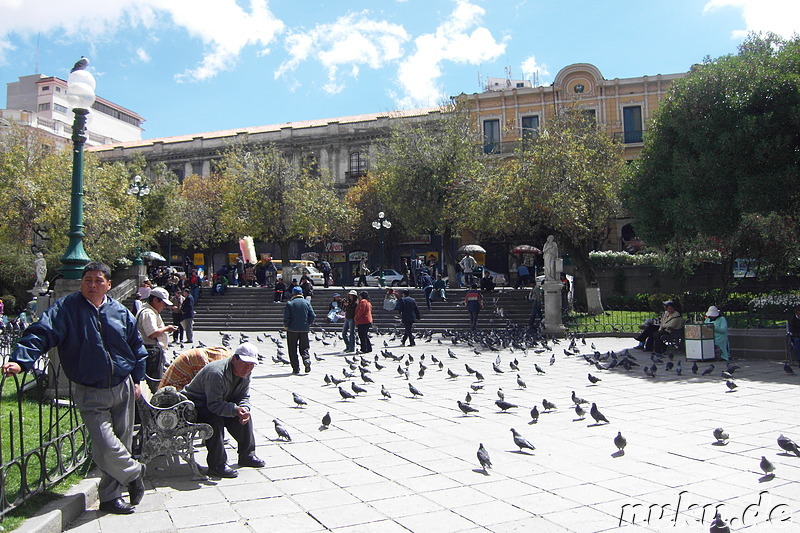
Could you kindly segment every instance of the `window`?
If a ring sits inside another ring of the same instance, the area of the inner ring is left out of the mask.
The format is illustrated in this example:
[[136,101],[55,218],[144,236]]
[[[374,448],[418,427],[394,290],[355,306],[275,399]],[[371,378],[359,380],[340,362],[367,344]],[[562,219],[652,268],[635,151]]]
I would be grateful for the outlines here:
[[347,177],[352,178],[358,178],[366,175],[367,169],[367,159],[365,154],[358,151],[350,152],[349,161],[349,169],[347,173]]
[[624,143],[639,143],[643,142],[642,127],[642,119],[641,106],[629,106],[623,108],[623,117]]
[[43,86],[42,88],[42,92],[49,91],[50,87],[48,86]]
[[56,92],[61,92],[61,88],[60,87],[56,87]]
[[538,134],[539,124],[539,115],[521,117],[522,139],[526,141],[532,140]]
[[50,110],[50,103],[48,102],[46,103],[40,103],[38,106],[38,110],[39,112],[48,111]]
[[68,110],[67,107],[56,103],[55,102],[53,106],[55,111],[66,115]]
[[493,119],[491,120],[485,120],[483,124],[483,150],[485,154],[494,153],[500,150],[500,123],[499,119]]

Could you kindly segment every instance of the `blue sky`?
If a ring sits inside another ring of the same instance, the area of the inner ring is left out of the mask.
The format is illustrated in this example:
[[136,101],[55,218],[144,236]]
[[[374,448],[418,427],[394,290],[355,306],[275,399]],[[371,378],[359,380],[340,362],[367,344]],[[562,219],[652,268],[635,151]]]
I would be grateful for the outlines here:
[[[480,91],[480,77],[504,77],[509,69],[512,79],[530,79],[535,71],[541,84],[549,84],[562,67],[583,61],[596,65],[607,79],[684,72],[707,56],[716,57],[734,52],[748,31],[773,31],[788,37],[800,30],[800,0],[389,0],[102,0],[0,0],[0,81],[7,83],[37,72],[66,79],[70,67],[82,55],[90,57],[98,94],[138,113],[146,119],[143,138],[149,138],[437,105],[446,96]],[[0,91],[0,107],[5,107],[5,91]]]

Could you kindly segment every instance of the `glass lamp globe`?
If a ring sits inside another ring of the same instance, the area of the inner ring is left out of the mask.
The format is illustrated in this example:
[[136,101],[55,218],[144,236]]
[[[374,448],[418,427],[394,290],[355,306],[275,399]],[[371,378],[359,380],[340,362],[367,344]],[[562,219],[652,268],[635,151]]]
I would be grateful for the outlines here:
[[67,92],[66,96],[68,105],[71,109],[89,109],[96,99],[95,91],[96,83],[92,74],[85,70],[78,70],[69,74],[67,82]]

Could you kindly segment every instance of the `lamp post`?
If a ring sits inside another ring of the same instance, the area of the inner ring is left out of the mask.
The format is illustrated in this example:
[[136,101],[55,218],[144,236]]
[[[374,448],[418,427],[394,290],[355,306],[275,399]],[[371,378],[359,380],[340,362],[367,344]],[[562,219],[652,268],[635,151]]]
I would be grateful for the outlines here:
[[391,222],[385,219],[385,213],[381,211],[378,214],[378,220],[372,222],[373,229],[379,230],[380,246],[381,253],[380,256],[379,279],[379,285],[383,288],[385,285],[384,268],[384,229],[388,229],[392,226]]
[[167,261],[167,267],[171,269],[172,234],[178,232],[179,228],[175,226],[170,226],[169,228],[164,230],[160,230],[160,233],[168,235]]
[[[133,179],[133,181],[126,191],[128,195],[136,196],[137,200],[137,231],[141,234],[141,216],[142,212],[141,207],[141,198],[149,194],[150,192],[149,186],[144,182],[141,176],[137,175]],[[141,246],[137,246],[137,256],[133,261],[133,265],[143,265],[143,261],[141,255]]]
[[70,216],[69,243],[67,249],[60,260],[62,264],[59,270],[63,275],[65,279],[80,279],[83,268],[90,260],[83,247],[84,230],[83,219],[83,178],[84,156],[83,150],[86,140],[85,130],[89,109],[95,100],[95,91],[96,83],[94,77],[85,69],[88,64],[88,59],[82,57],[72,70],[67,81],[67,104],[73,111],[75,116],[72,128],[73,154],[73,164],[71,190]]

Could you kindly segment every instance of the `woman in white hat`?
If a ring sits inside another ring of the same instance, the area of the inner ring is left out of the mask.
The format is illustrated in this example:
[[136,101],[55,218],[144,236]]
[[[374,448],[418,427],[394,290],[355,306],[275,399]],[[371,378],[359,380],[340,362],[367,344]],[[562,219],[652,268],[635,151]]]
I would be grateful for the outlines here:
[[730,350],[728,336],[728,326],[726,318],[722,315],[720,311],[717,307],[712,305],[708,309],[706,313],[705,324],[712,324],[714,328],[714,333],[715,353],[722,359],[728,361],[730,358]]

